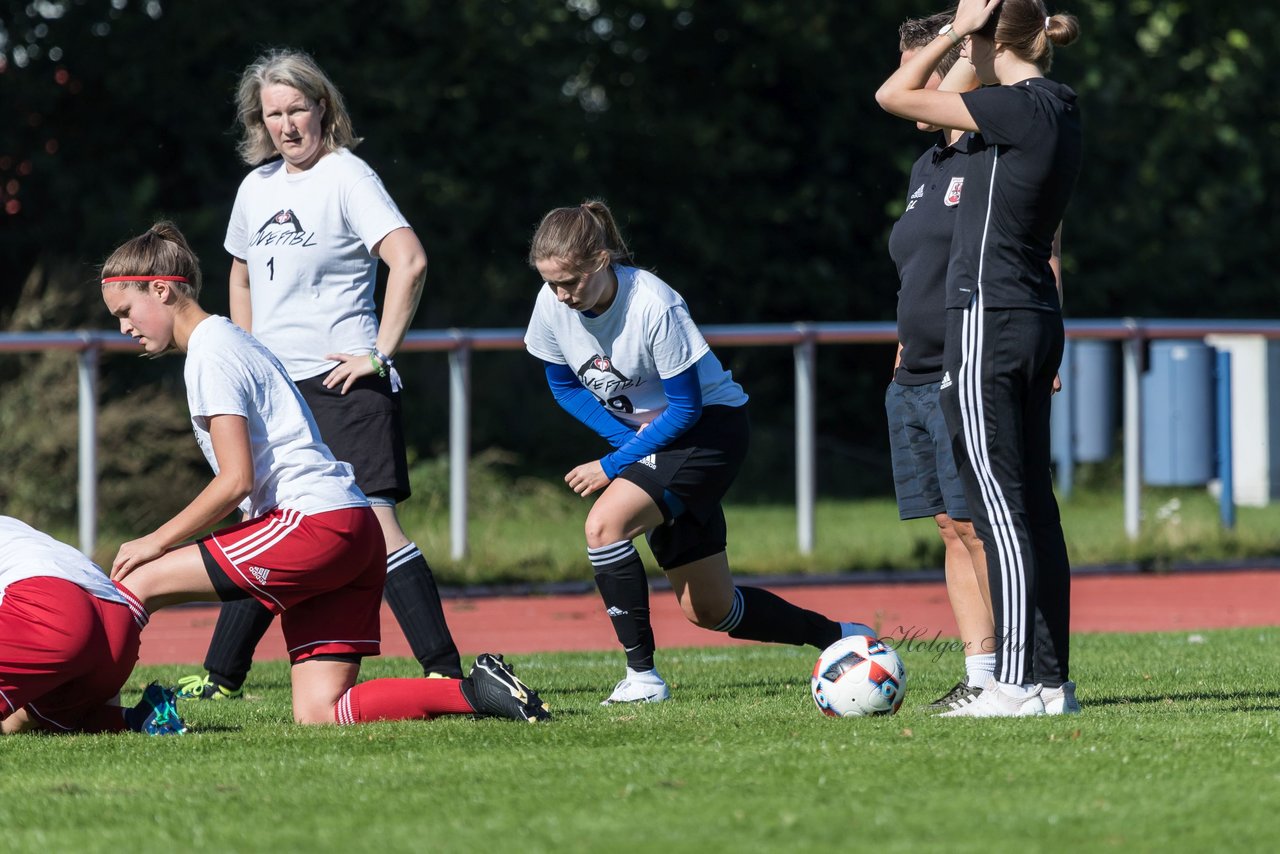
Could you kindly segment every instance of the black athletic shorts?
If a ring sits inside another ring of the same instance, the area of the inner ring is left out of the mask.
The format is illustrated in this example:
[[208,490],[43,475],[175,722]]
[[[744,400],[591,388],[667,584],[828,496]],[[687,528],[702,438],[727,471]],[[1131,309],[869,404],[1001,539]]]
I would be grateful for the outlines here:
[[739,407],[705,406],[698,422],[666,448],[625,468],[618,476],[644,489],[661,509],[666,522],[646,534],[654,558],[665,571],[723,552],[727,545],[725,521],[721,501],[740,470],[748,449],[750,429],[746,405]]
[[356,381],[346,395],[340,394],[339,388],[329,389],[323,386],[324,374],[295,383],[312,410],[322,438],[338,460],[347,462],[353,467],[357,484],[367,497],[388,497],[398,503],[411,495],[399,393],[392,392],[390,377],[366,376]]

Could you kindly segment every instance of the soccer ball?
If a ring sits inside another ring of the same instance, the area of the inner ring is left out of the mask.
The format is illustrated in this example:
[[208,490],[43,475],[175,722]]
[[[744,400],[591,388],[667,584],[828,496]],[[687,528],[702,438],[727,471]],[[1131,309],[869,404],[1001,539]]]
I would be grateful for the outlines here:
[[876,638],[859,635],[842,638],[823,651],[814,666],[811,682],[812,697],[823,714],[835,717],[896,714],[905,696],[907,672],[897,652]]

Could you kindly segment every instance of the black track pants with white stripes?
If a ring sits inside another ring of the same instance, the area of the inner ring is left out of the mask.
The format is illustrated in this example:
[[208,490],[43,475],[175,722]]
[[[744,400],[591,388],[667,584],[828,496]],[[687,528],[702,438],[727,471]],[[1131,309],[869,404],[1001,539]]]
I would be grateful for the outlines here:
[[1070,596],[1070,569],[1052,482],[1049,427],[1052,385],[1063,355],[1064,326],[1060,314],[1023,309],[984,309],[977,295],[966,309],[948,309],[941,401],[976,530],[986,550],[992,598],[996,643],[996,678],[1001,682],[1019,684],[1036,681],[1055,688],[1068,678]]

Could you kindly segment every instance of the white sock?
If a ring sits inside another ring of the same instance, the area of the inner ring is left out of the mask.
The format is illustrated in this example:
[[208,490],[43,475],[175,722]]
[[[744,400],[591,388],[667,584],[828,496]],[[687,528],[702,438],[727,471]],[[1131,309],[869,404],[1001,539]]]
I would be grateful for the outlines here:
[[854,622],[840,622],[841,638],[857,635],[862,635],[870,637],[876,637],[876,631],[869,626],[865,624]]
[[993,677],[995,665],[995,653],[969,655],[965,659],[965,667],[968,686],[973,687],[984,688]]
[[644,671],[637,671],[627,666],[626,671],[628,680],[633,682],[657,684],[664,683],[656,668]]
[[999,691],[1007,696],[1016,699],[1025,699],[1038,693],[1041,689],[1040,685],[1032,683],[1017,684],[1000,682],[996,682],[995,684]]

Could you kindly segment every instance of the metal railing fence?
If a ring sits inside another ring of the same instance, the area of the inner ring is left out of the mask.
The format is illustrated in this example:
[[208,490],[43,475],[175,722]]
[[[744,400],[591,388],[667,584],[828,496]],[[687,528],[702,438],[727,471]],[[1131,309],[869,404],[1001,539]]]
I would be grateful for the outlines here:
[[[703,326],[704,335],[713,346],[789,346],[793,347],[795,396],[796,518],[797,546],[800,554],[811,554],[815,541],[816,459],[815,455],[816,349],[819,345],[896,342],[895,324],[886,322],[802,323],[785,324]],[[1165,320],[1128,318],[1066,321],[1068,338],[1118,341],[1122,348],[1124,495],[1124,525],[1130,540],[1140,535],[1141,458],[1141,373],[1145,343],[1155,339],[1200,338],[1210,334],[1247,334],[1280,339],[1280,320]],[[467,464],[470,455],[471,361],[473,352],[522,349],[523,329],[478,328],[410,331],[400,352],[446,352],[449,360],[449,437],[451,557],[456,560],[466,557],[468,547],[468,497]],[[106,331],[0,333],[0,354],[74,350],[78,355],[78,532],[81,551],[92,553],[97,534],[97,426],[98,366],[102,353],[136,352],[137,346],[128,336]]]

